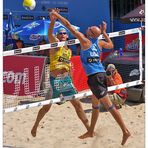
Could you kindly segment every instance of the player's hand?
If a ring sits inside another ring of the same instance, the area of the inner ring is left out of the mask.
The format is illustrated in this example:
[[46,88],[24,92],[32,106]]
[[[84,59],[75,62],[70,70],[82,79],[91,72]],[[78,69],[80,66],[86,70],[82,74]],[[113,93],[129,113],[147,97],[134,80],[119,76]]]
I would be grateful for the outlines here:
[[55,8],[53,9],[48,9],[51,22],[52,21],[56,21],[57,19],[57,14],[60,12],[59,9]]
[[106,32],[107,28],[107,23],[103,21],[99,26],[102,33],[105,32]]

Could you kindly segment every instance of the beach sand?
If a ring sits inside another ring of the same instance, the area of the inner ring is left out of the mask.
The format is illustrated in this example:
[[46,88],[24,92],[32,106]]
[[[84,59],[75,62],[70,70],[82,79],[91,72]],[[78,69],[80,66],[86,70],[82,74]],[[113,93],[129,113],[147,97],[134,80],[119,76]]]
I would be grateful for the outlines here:
[[[123,148],[121,147],[128,148],[145,148],[145,105],[143,102],[142,104],[128,103],[119,110],[124,120],[132,135],[124,146],[121,146],[122,133],[119,127],[109,112],[101,112],[95,128],[97,134],[95,137],[82,140],[77,137],[86,132],[86,130],[81,122],[78,118],[70,102],[67,102],[61,105],[53,104],[50,111],[46,115],[41,122],[38,128],[37,135],[36,137],[32,137],[30,133],[32,127],[36,118],[38,112],[41,107],[36,107],[29,109],[15,112],[11,113],[5,113],[3,117],[3,139],[4,147],[29,148]],[[89,120],[91,119],[91,103],[83,99],[82,104]]]

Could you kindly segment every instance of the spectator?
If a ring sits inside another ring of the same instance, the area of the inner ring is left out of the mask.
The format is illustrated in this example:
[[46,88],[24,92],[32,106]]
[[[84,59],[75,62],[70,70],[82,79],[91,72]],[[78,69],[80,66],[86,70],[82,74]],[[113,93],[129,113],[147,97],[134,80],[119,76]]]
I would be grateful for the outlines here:
[[19,48],[24,48],[25,46],[24,47],[24,42],[19,38],[15,40],[16,43],[16,47]]
[[[107,77],[107,85],[109,86],[118,85],[123,83],[122,77],[121,76],[117,70],[114,64],[109,64],[107,67],[106,71]],[[110,99],[117,109],[121,108],[125,101],[126,101],[127,97],[127,92],[125,88],[121,88],[123,89],[120,89],[109,92],[109,97]],[[106,110],[103,104],[102,103],[100,107],[102,108],[99,110],[103,111]]]
[[39,41],[38,45],[40,45],[47,44],[46,40],[44,38],[40,41]]
[[[38,51],[36,52],[38,56],[47,56],[49,59],[49,51],[47,50],[40,50],[42,51]],[[46,40],[44,38],[40,41],[39,41],[38,45],[42,45],[47,44]]]

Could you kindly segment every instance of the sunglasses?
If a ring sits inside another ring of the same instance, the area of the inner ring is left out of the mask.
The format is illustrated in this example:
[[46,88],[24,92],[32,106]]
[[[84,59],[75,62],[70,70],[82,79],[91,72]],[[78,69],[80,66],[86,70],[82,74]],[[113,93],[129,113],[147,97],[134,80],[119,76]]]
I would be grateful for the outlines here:
[[64,32],[60,32],[57,34],[62,35],[66,35],[68,33]]

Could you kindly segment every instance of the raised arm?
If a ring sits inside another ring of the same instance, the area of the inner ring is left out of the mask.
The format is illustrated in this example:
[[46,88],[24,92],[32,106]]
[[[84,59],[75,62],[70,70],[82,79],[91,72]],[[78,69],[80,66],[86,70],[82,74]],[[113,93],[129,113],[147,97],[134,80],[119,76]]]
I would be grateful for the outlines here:
[[53,33],[55,22],[57,19],[56,17],[50,15],[50,22],[51,20],[48,30],[48,39],[50,43],[57,42],[58,40],[55,36],[54,34],[53,36]]
[[105,39],[105,41],[101,40],[99,42],[99,46],[102,48],[112,49],[114,46],[111,40],[107,34],[106,32],[107,26],[108,25],[104,22],[101,22],[103,23],[99,26]]
[[50,16],[52,16],[57,17],[66,28],[68,28],[71,33],[78,39],[79,39],[80,43],[82,48],[87,48],[86,45],[87,47],[88,40],[82,33],[75,29],[67,19],[63,17],[54,9],[53,9],[50,14]]

